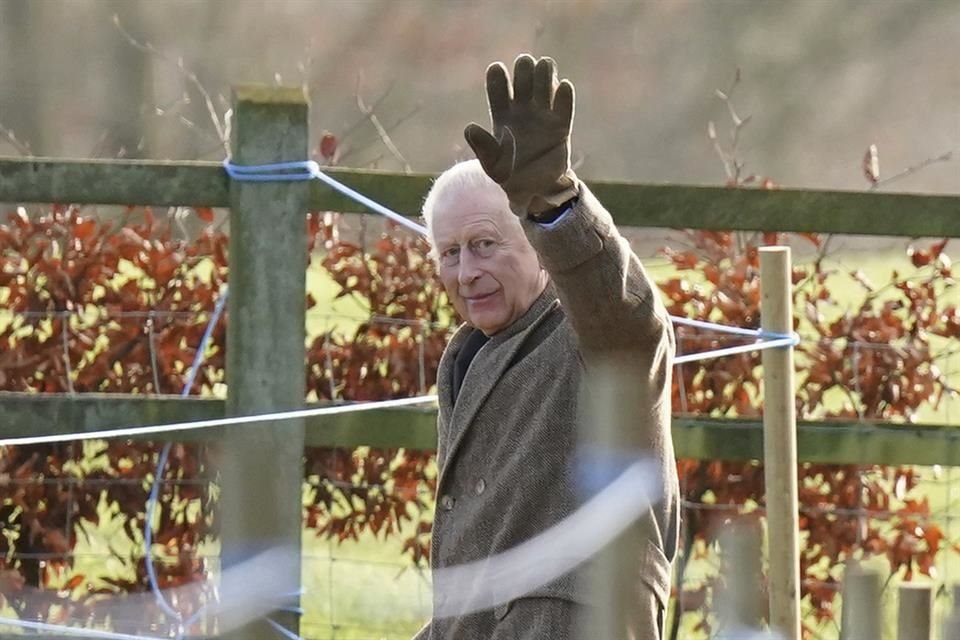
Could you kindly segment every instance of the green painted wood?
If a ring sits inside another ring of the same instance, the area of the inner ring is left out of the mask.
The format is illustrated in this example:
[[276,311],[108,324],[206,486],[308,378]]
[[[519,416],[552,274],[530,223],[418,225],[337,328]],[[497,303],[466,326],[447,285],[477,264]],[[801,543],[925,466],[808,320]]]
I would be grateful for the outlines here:
[[[902,464],[960,466],[960,427],[951,425],[901,425],[846,422],[832,422],[799,422],[798,427],[798,458],[800,462],[835,464]],[[755,420],[711,419],[677,416],[673,422],[673,437],[678,457],[705,459],[762,460],[763,448],[761,423]]]
[[922,195],[890,193],[823,191],[792,189],[764,190],[697,186],[657,185],[599,182],[590,184],[598,197],[613,214],[617,224],[627,226],[735,230],[783,231],[918,237],[960,237],[960,195]]
[[[226,361],[227,415],[243,415],[302,408],[306,391],[305,342],[307,243],[304,213],[307,208],[308,184],[304,182],[235,182],[230,183],[230,267]],[[303,475],[304,426],[301,418],[280,425],[259,423],[238,426],[224,434],[221,458],[222,495],[220,505],[221,559],[226,568],[268,549],[300,550],[303,508],[299,501]],[[231,146],[238,163],[248,165],[274,163],[291,158],[304,158],[308,152],[308,104],[304,90],[244,85],[233,89],[233,135]],[[283,583],[280,593],[298,593],[302,582],[299,554],[289,553],[283,565],[274,567]],[[232,640],[256,640],[272,633],[265,619],[226,634]],[[274,620],[296,635],[300,618],[291,611],[276,612]],[[223,588],[241,593],[241,584]]]
[[38,158],[0,158],[0,203],[67,203],[172,206],[182,205],[224,207],[229,203],[229,179],[219,163],[178,161],[174,162],[122,160],[69,160]]
[[353,448],[363,446],[386,448],[403,448],[425,450],[434,450],[437,444],[436,425],[436,410],[429,408],[394,408],[343,414],[307,419],[307,443],[311,446]]
[[[220,418],[226,416],[224,400],[211,399],[88,393],[72,396],[64,394],[35,394],[0,392],[0,438],[19,437],[42,434],[88,433],[97,430],[184,422]],[[432,450],[436,445],[436,413],[433,409],[397,408],[309,418],[305,420],[306,433],[305,446],[353,448],[363,446],[390,448],[410,448]],[[207,442],[227,435],[227,427],[180,432],[159,437],[180,442]],[[136,439],[157,440],[157,436],[145,436]],[[276,423],[275,429],[284,429],[284,423]]]
[[[173,423],[224,417],[224,401],[195,398],[181,398],[177,396],[148,396],[88,393],[73,395],[0,392],[0,438],[83,433],[105,429]],[[174,438],[178,441],[207,441],[217,434],[196,431],[180,433]]]
[[[224,401],[211,399],[183,399],[173,396],[140,396],[101,394],[80,394],[76,395],[0,393],[0,439],[42,433],[82,433],[100,429],[170,423],[221,417],[225,414]],[[890,425],[836,421],[832,422],[800,422],[798,444],[799,459],[804,462],[839,464],[903,464],[960,466],[960,425]],[[305,446],[349,447],[368,446],[433,450],[436,444],[436,411],[429,408],[397,408],[310,418],[305,421]],[[673,423],[673,438],[678,457],[706,459],[759,460],[762,455],[762,427],[758,420],[716,419],[675,416]],[[221,430],[183,432],[171,438],[180,441],[205,441],[221,435]]]
[[[587,182],[610,210],[619,225],[645,227],[754,230],[932,237],[960,237],[960,195],[927,195],[871,192],[847,192],[789,189],[767,190],[701,186],[591,181]],[[0,158],[0,203],[67,202],[90,204],[116,204],[229,206],[229,180],[219,163],[106,160],[72,160]],[[416,217],[433,175],[406,174],[331,167],[329,174],[351,187],[405,215]],[[309,210],[334,210],[350,213],[365,212],[365,208],[317,181],[310,184]]]

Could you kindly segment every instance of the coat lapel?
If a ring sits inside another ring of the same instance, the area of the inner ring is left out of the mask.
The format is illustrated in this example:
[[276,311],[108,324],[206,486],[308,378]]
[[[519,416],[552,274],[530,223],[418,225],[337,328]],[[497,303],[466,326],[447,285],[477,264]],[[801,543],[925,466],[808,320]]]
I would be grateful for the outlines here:
[[[459,327],[450,340],[442,354],[438,370],[437,389],[439,401],[439,424],[442,429],[448,429],[450,424],[453,410],[453,398],[452,398],[454,363],[457,355],[473,330],[469,325],[464,324]],[[444,433],[440,433],[440,444],[449,439]],[[444,452],[438,452],[442,457]]]
[[[441,424],[446,433],[449,445],[446,451],[441,454],[442,462],[438,484],[439,489],[465,435],[473,423],[477,413],[531,332],[547,314],[559,304],[556,292],[551,284],[537,299],[524,315],[508,328],[493,336],[477,353],[467,371],[455,403],[441,401]],[[437,387],[441,398],[451,399],[453,366],[448,366]],[[461,327],[447,347],[452,362],[470,331],[469,327]]]

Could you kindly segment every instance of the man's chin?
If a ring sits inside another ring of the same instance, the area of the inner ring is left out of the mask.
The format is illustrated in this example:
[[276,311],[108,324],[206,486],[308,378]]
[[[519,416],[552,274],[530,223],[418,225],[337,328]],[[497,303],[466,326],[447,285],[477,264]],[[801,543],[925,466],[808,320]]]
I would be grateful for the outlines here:
[[481,331],[485,334],[489,336],[494,334],[505,328],[505,323],[503,319],[499,314],[485,313],[471,314],[468,322],[475,328]]

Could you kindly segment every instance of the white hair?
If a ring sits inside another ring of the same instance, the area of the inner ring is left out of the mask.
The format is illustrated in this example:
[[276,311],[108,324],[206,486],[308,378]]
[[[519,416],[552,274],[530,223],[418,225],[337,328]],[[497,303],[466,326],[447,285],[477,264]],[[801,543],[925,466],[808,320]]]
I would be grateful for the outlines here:
[[422,209],[422,215],[428,230],[429,239],[433,244],[433,219],[435,214],[449,206],[450,199],[472,191],[495,193],[498,197],[502,197],[504,209],[509,211],[509,203],[501,187],[486,174],[478,160],[473,159],[456,163],[439,175],[433,183],[424,201]]

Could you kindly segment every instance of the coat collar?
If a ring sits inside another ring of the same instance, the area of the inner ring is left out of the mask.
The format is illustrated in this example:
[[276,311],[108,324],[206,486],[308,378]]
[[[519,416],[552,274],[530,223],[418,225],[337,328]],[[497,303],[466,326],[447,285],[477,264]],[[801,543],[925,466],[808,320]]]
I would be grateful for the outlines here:
[[[530,307],[519,319],[502,331],[493,335],[477,354],[467,373],[455,403],[451,402],[453,361],[473,329],[465,324],[458,329],[448,345],[443,357],[449,364],[440,368],[444,373],[438,383],[438,392],[440,399],[441,424],[451,436],[448,452],[444,452],[444,463],[438,483],[439,487],[460,443],[473,422],[477,413],[512,361],[529,334],[549,312],[559,305],[557,293],[551,282]],[[474,365],[481,356],[483,360],[483,371],[478,371]]]

